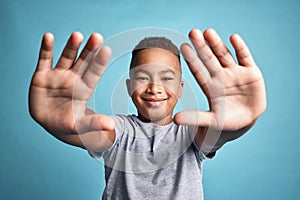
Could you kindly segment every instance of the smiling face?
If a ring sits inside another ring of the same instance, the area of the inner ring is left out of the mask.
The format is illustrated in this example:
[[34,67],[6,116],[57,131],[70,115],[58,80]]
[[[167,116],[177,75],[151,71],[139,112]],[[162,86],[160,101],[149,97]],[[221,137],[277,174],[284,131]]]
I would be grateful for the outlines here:
[[145,122],[150,122],[162,125],[169,124],[172,120],[172,116],[174,108],[178,100],[181,96],[183,87],[183,83],[181,79],[181,72],[180,61],[176,55],[166,50],[158,48],[150,48],[139,51],[134,60],[134,64],[130,72],[130,79],[126,80],[128,92],[132,99],[138,111],[138,118]]

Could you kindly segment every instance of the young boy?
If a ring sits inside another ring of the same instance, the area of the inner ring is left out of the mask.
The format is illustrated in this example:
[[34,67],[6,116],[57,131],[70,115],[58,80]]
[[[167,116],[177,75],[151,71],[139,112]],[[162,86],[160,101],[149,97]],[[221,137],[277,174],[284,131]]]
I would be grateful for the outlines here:
[[97,51],[103,40],[100,34],[92,34],[85,47],[76,61],[78,49],[83,39],[82,35],[76,32],[72,34],[55,68],[52,70],[52,60],[53,36],[49,33],[44,35],[37,69],[32,79],[29,96],[29,107],[32,117],[52,135],[62,141],[86,149],[94,157],[103,156],[105,163],[105,171],[106,187],[102,199],[203,199],[202,184],[202,163],[204,159],[213,157],[216,151],[227,142],[239,137],[252,127],[257,119],[264,111],[266,107],[266,98],[263,78],[243,40],[237,35],[231,35],[231,42],[236,52],[238,65],[216,32],[212,29],[208,29],[203,34],[195,28],[189,35],[196,52],[187,44],[181,45],[181,51],[192,73],[208,99],[210,110],[206,112],[202,111],[184,111],[173,116],[174,107],[181,96],[184,84],[181,78],[180,54],[178,49],[170,40],[160,37],[146,38],[139,43],[133,51],[130,67],[130,77],[126,82],[129,95],[137,109],[138,116],[132,115],[127,116],[119,115],[112,117],[100,114],[86,108],[88,100],[102,75],[111,53],[109,47],[104,47]]

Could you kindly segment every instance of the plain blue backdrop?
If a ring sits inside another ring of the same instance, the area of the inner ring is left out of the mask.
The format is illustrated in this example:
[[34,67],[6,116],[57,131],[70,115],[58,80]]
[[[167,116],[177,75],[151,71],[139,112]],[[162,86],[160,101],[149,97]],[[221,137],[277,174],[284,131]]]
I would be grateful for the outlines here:
[[[87,37],[93,32],[101,32],[106,39],[121,32],[137,28],[150,27],[168,28],[186,35],[194,26],[203,30],[209,27],[215,28],[228,46],[230,33],[238,33],[243,36],[250,48],[256,61],[264,75],[267,89],[268,108],[255,127],[243,137],[224,146],[213,160],[206,162],[204,166],[204,190],[206,199],[211,200],[223,199],[227,200],[300,199],[299,146],[300,141],[299,122],[299,80],[300,69],[299,65],[300,41],[300,3],[295,0],[276,1],[266,0],[240,1],[236,0],[194,1],[142,1],[132,0],[128,1],[72,0],[67,1],[57,0],[48,1],[36,0],[18,1],[14,0],[8,1],[0,0],[0,19],[1,33],[0,44],[1,76],[0,81],[1,91],[0,117],[1,129],[0,199],[36,200],[69,199],[77,200],[88,199],[100,199],[104,184],[103,166],[94,160],[83,150],[61,143],[48,134],[29,117],[27,96],[31,77],[36,65],[41,38],[44,32],[51,31],[55,36],[55,63],[71,31],[80,31]],[[108,108],[101,111],[108,114],[112,111]]]

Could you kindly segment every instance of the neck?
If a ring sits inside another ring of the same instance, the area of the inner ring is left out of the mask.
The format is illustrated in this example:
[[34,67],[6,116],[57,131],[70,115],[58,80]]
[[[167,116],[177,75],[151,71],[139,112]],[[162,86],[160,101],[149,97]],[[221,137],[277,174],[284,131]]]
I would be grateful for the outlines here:
[[138,116],[138,117],[142,122],[149,123],[153,123],[158,125],[163,126],[170,124],[173,120],[172,115],[169,115],[163,118],[151,119],[145,117],[139,113]]

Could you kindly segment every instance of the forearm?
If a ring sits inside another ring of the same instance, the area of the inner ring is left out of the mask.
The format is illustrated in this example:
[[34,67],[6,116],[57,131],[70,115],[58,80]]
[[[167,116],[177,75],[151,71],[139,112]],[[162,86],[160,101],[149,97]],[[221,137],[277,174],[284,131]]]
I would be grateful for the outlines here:
[[90,132],[77,134],[54,134],[52,133],[50,134],[59,140],[67,144],[85,149],[89,151],[98,152],[102,152],[110,148],[113,143],[115,139],[115,132],[113,131],[94,131]]
[[221,134],[215,146],[217,147],[217,149],[221,148],[224,144],[233,140],[237,139],[243,135],[247,132],[253,127],[256,122],[256,119],[255,121],[248,125],[238,130],[232,131],[222,130]]
[[50,134],[57,139],[67,144],[89,150],[96,151],[94,152],[104,151],[110,147],[113,144],[115,136],[114,127],[114,120],[110,117],[103,115],[99,114],[97,115],[92,112],[88,111],[86,116],[83,117],[75,123],[74,123],[72,119],[74,114],[69,115],[66,113],[63,114],[59,113],[58,114],[49,112],[48,110],[47,114],[38,114],[41,112],[30,112],[32,118],[46,130]]
[[206,154],[213,152],[215,152],[219,149],[226,143],[239,138],[252,128],[256,122],[256,120],[250,124],[238,130],[229,130],[231,131],[225,130],[218,130],[211,127],[199,127],[197,133],[195,137],[195,141],[199,148]]

